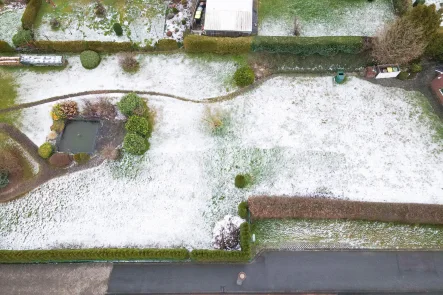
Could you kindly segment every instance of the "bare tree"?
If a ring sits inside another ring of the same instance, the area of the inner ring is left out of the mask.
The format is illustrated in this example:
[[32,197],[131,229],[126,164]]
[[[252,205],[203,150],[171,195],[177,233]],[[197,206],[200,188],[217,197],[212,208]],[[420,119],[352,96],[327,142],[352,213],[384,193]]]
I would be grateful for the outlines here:
[[423,27],[415,25],[406,18],[399,18],[393,23],[384,27],[373,40],[373,48],[372,55],[379,63],[391,63],[406,64],[422,55],[427,45],[427,42],[425,38]]
[[223,218],[225,219],[218,222],[215,226],[213,232],[213,244],[214,248],[222,250],[239,250],[240,234],[240,226],[243,221],[240,217],[228,215]]

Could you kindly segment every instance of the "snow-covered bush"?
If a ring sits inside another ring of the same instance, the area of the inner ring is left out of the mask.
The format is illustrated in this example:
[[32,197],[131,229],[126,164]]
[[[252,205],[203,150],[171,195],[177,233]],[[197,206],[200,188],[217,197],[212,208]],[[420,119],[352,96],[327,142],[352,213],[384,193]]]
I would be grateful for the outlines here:
[[216,223],[213,232],[213,245],[215,249],[226,250],[240,250],[240,225],[245,221],[239,217],[230,215],[226,215],[222,220]]

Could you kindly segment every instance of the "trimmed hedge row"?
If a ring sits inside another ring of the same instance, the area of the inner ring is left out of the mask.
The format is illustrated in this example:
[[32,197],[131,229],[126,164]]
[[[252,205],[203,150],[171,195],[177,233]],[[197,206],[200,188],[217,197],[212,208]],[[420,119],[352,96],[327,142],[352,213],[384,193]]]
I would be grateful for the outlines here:
[[37,49],[46,52],[71,52],[76,53],[90,50],[102,53],[110,52],[133,51],[152,51],[156,50],[161,51],[169,51],[178,49],[178,44],[175,40],[169,39],[162,39],[157,43],[155,47],[150,46],[140,47],[135,44],[130,42],[94,41],[51,41],[41,40],[33,42],[33,46]]
[[189,257],[189,251],[186,249],[58,249],[56,250],[0,250],[0,263],[32,263],[83,261],[93,261],[130,260],[187,260]]
[[252,218],[257,219],[274,219],[297,218],[326,219],[344,219],[407,223],[418,224],[443,224],[443,205],[420,204],[410,203],[393,203],[371,202],[350,201],[320,198],[286,197],[274,197],[258,196],[248,198],[249,210]]
[[21,19],[23,29],[28,29],[26,30],[32,29],[39,11],[43,0],[30,0],[27,4],[24,12]]
[[241,251],[235,251],[213,250],[193,250],[190,255],[191,259],[195,261],[208,262],[244,262],[249,261],[251,257],[250,236],[250,228],[249,223],[245,222],[240,225],[240,241]]
[[221,37],[212,37],[196,35],[187,35],[184,40],[184,47],[186,52],[193,53],[205,53],[228,54],[236,54],[247,53],[251,51],[251,47],[252,37],[241,37],[237,38]]
[[264,52],[279,53],[290,53],[298,55],[312,55],[317,54],[325,56],[333,55],[338,53],[357,54],[363,50],[363,37],[348,36],[316,37],[283,37],[261,36],[256,36],[252,42],[252,51],[257,52],[266,51]]
[[0,52],[14,52],[14,49],[5,41],[0,40]]

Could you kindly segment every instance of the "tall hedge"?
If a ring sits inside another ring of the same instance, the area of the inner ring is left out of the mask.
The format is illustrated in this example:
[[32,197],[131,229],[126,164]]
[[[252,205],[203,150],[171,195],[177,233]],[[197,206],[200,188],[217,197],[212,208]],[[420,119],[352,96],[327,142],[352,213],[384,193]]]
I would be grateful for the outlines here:
[[274,53],[290,53],[298,55],[311,55],[318,54],[324,56],[330,56],[338,53],[357,54],[363,50],[363,37],[346,36],[318,37],[284,37],[262,36],[255,36],[252,42],[252,50],[256,52],[264,51]]
[[172,39],[162,39],[158,41],[155,47],[156,50],[161,51],[168,51],[177,50],[179,47],[177,41],[176,41]]
[[224,37],[212,37],[196,35],[187,35],[184,40],[184,47],[186,52],[193,53],[205,53],[228,54],[239,54],[246,53],[250,52],[251,48],[252,37],[240,37],[236,38]]
[[35,263],[58,262],[91,261],[102,261],[125,260],[187,260],[189,257],[189,251],[186,249],[129,249],[125,248],[119,249],[106,248],[104,249],[68,249],[46,250],[0,250],[0,263]]
[[443,224],[443,205],[407,203],[367,202],[341,200],[321,198],[285,197],[275,197],[257,196],[259,197],[249,197],[248,202],[250,214],[253,219],[274,219],[297,218],[328,219],[340,219],[363,220],[389,222],[396,222],[418,224]]
[[27,4],[21,20],[23,29],[28,29],[26,30],[32,29],[39,11],[43,0],[30,0]]
[[0,40],[0,52],[12,52],[15,50],[5,41]]
[[245,222],[240,225],[240,241],[241,251],[210,250],[193,250],[190,255],[191,259],[195,261],[208,262],[245,262],[249,261],[251,257],[250,234],[250,228],[249,223]]

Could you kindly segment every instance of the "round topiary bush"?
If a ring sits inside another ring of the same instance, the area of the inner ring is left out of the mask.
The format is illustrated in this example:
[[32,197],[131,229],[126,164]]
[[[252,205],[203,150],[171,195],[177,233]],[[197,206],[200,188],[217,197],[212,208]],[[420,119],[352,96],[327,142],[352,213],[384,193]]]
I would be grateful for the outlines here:
[[97,67],[100,63],[101,59],[99,54],[97,52],[89,50],[85,51],[83,51],[80,56],[81,63],[84,68],[89,69],[93,69]]
[[248,215],[248,203],[245,201],[241,202],[238,206],[238,214],[241,218],[246,219]]
[[38,150],[38,152],[39,156],[43,158],[43,159],[47,159],[53,154],[54,150],[54,148],[50,143],[46,142],[40,146]]
[[140,155],[144,154],[149,148],[149,142],[144,138],[143,137],[133,133],[129,133],[124,137],[123,147],[125,151],[131,154]]
[[251,178],[248,174],[244,175],[240,174],[235,177],[235,186],[238,188],[244,188],[250,184]]
[[145,117],[135,116],[130,116],[125,126],[126,130],[130,133],[135,133],[141,136],[146,137],[148,136],[149,132],[149,125],[148,121]]
[[83,164],[89,161],[90,159],[90,155],[87,153],[76,153],[78,154],[74,154],[73,158],[75,162],[79,164]]
[[121,36],[123,35],[123,31],[122,27],[120,23],[114,23],[113,28],[113,29],[117,36]]
[[234,80],[236,84],[237,85],[241,87],[247,86],[253,83],[255,79],[255,75],[253,70],[248,66],[244,66],[238,69],[237,69],[234,75]]
[[131,116],[135,114],[138,115],[142,116],[146,114],[147,112],[147,106],[145,101],[135,93],[130,93],[126,95],[116,104],[121,112],[122,113],[126,116]]
[[27,45],[27,44],[33,40],[33,35],[31,31],[29,30],[20,30],[14,35],[12,39],[14,46],[19,47]]

